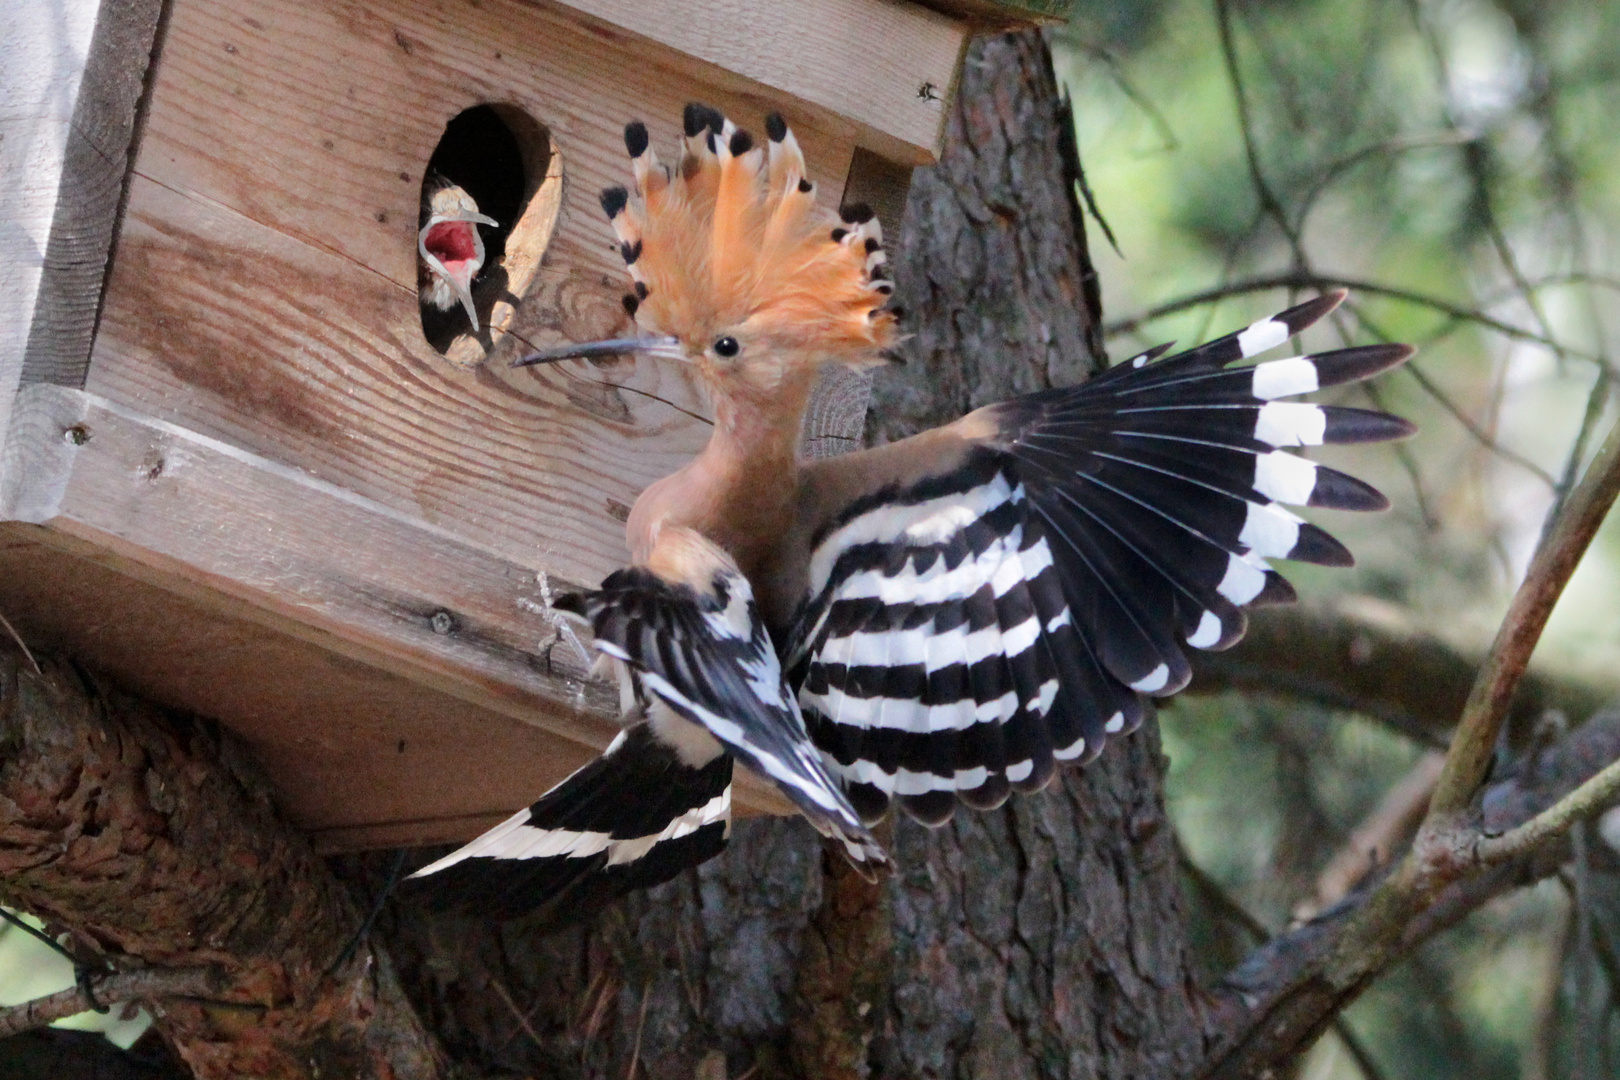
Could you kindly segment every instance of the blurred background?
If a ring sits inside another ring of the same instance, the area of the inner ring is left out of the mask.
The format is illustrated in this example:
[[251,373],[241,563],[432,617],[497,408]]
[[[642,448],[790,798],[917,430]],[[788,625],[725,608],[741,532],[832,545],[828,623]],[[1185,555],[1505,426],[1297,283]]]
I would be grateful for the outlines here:
[[[1301,593],[1478,653],[1487,645],[1550,515],[1615,419],[1614,358],[1620,340],[1620,5],[1569,0],[1184,0],[1082,0],[1076,20],[1056,39],[1058,69],[1073,97],[1081,159],[1097,220],[1088,223],[1114,362],[1158,341],[1203,341],[1331,285],[1352,289],[1334,323],[1307,336],[1309,347],[1398,339],[1421,347],[1414,363],[1341,401],[1383,407],[1418,421],[1422,433],[1401,447],[1338,448],[1319,456],[1375,482],[1394,503],[1387,515],[1313,514],[1358,555],[1354,571],[1288,568]],[[1224,971],[1254,943],[1333,897],[1357,852],[1433,774],[1436,745],[1366,718],[1263,697],[1182,698],[1160,712],[1170,764],[1171,813],[1185,854],[1188,897],[1207,971]],[[1596,826],[1578,838],[1576,862],[1561,877],[1498,901],[1431,943],[1373,987],[1301,1066],[1301,1077],[1609,1077],[1620,1075],[1620,884],[1613,846]],[[1561,602],[1535,659],[1540,668],[1611,694],[1620,681],[1620,527],[1610,520]],[[1544,716],[1551,729],[1588,718]]]

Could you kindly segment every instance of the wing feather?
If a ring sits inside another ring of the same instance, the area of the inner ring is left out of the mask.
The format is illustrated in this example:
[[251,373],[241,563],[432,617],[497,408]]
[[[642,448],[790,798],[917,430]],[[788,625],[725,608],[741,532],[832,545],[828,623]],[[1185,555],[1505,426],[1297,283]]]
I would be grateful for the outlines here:
[[1366,346],[1233,367],[1287,341],[1339,303],[1337,294],[1314,300],[1166,360],[1154,349],[1077,387],[1039,392],[980,410],[951,426],[900,443],[811,465],[811,490],[819,493],[804,597],[793,621],[785,654],[813,738],[867,822],[898,801],[910,815],[933,825],[948,817],[956,799],[981,807],[997,806],[1011,791],[1043,787],[1059,761],[1090,760],[1110,736],[1135,729],[1147,713],[1147,697],[1174,693],[1191,677],[1184,647],[1223,648],[1243,636],[1246,607],[1292,600],[1294,590],[1265,560],[1275,558],[1349,566],[1351,553],[1325,531],[1285,510],[1285,504],[1368,510],[1388,506],[1375,488],[1291,452],[1296,447],[1403,437],[1412,426],[1380,412],[1278,399],[1375,376],[1410,356],[1406,346]]

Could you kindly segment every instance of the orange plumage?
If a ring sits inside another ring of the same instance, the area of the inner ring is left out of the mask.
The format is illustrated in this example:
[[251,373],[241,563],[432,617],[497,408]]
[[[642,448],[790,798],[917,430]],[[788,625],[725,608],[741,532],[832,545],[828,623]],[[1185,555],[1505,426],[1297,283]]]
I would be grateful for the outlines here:
[[710,109],[689,107],[681,164],[672,172],[659,164],[641,124],[631,124],[625,136],[634,156],[635,196],[616,188],[604,194],[604,202],[637,285],[636,297],[626,299],[642,329],[679,339],[695,361],[722,335],[735,338],[751,367],[875,362],[896,337],[894,312],[884,309],[890,287],[882,277],[881,229],[869,211],[854,213],[855,220],[843,225],[816,201],[797,142],[777,116],[766,121],[771,138],[765,149]]

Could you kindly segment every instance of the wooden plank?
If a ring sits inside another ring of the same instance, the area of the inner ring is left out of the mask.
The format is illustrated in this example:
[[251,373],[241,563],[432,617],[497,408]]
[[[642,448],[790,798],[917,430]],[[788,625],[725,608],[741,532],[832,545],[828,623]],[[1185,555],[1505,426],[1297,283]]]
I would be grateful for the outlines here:
[[43,527],[0,525],[0,609],[34,651],[57,650],[110,676],[126,688],[150,700],[220,719],[242,736],[277,789],[278,805],[292,822],[310,830],[318,849],[332,850],[459,841],[498,821],[589,758],[591,750],[542,728],[405,679],[124,573],[64,549],[61,538]]
[[[582,682],[583,662],[567,645],[546,649],[555,631],[529,609],[540,596],[535,563],[516,563],[314,477],[76,390],[39,383],[24,390],[0,465],[0,519],[42,527],[30,539],[151,584],[233,622],[248,622],[476,708],[476,712],[520,721],[581,749],[600,749],[614,733],[612,689]],[[187,680],[161,695],[193,708],[208,707],[260,745],[284,745],[284,725],[297,721],[252,693],[197,695],[211,676],[229,685],[242,667],[258,667],[254,678],[299,682],[324,669],[306,657],[281,664],[239,648],[222,651],[206,632],[193,639],[187,632],[171,666]],[[365,797],[346,785],[336,792],[310,786],[307,767],[286,788],[303,821],[320,829],[443,817],[445,789],[458,790],[461,814],[488,811],[478,773],[434,778],[438,789],[419,807],[423,783],[375,797],[390,816],[357,818],[350,804]],[[340,719],[324,731],[320,771],[375,754],[377,742],[414,738],[410,718]],[[532,797],[577,765],[578,755],[534,761]],[[776,809],[781,803],[756,782],[738,795],[752,809]],[[484,739],[488,725],[459,718],[448,733],[471,744]],[[331,712],[363,694],[334,675]],[[99,617],[140,626],[140,609],[107,606]],[[448,753],[440,768],[456,768]],[[557,576],[559,589],[576,584]]]
[[753,80],[855,125],[858,143],[915,166],[934,162],[942,145],[946,108],[969,35],[964,22],[905,0],[560,0],[563,4],[610,25],[663,45],[706,66],[694,70],[710,80],[725,84],[728,72]]
[[0,198],[0,438],[4,437],[21,371],[56,206],[75,106],[100,0],[8,0],[5,36],[6,60],[0,64]]
[[[663,145],[675,144],[682,102],[702,94],[739,113],[764,111],[759,104],[654,67],[632,47],[603,40],[569,18],[512,3],[454,9],[458,20],[401,2],[341,10],[280,0],[238,0],[230,6],[175,0],[164,47],[164,73],[154,91],[87,389],[140,411],[249,448],[518,557],[549,549],[578,559],[563,569],[576,580],[593,581],[623,560],[622,514],[644,486],[682,464],[707,439],[706,407],[680,367],[637,362],[510,373],[504,363],[526,344],[602,336],[623,330],[624,276],[594,194],[627,173],[617,130],[626,116],[645,115]],[[483,99],[521,106],[549,126],[563,173],[562,204],[547,257],[512,325],[481,368],[448,363],[421,340],[414,289],[415,225],[419,178],[446,118]],[[840,189],[852,147],[810,124],[802,128],[814,175],[829,193]]]
[[23,363],[21,381],[81,386],[86,375],[104,278],[135,137],[137,104],[143,88],[162,6],[161,0],[125,0],[104,5],[98,15],[83,79],[74,108],[54,217],[44,256],[43,272]]

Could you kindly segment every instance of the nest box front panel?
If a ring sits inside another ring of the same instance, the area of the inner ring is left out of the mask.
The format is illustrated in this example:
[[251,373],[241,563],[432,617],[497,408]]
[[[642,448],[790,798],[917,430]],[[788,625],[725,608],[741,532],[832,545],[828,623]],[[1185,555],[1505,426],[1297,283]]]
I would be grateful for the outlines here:
[[[704,98],[744,119],[781,107],[798,126],[815,179],[829,191],[841,190],[854,147],[845,135],[801,122],[789,103],[748,99],[674,69],[647,43],[554,10],[513,3],[422,5],[175,0],[86,389],[146,413],[279,460],[573,582],[592,582],[623,559],[622,514],[643,486],[681,464],[706,439],[705,404],[681,372],[644,361],[509,371],[507,362],[529,347],[614,334],[629,327],[620,302],[626,282],[595,194],[628,173],[619,133],[626,118],[644,117],[661,144],[674,148],[683,102]],[[482,344],[465,337],[442,356],[423,339],[416,287],[416,231],[424,170],[450,118],[484,101],[521,110],[549,135],[548,166],[509,245],[513,293]]]

